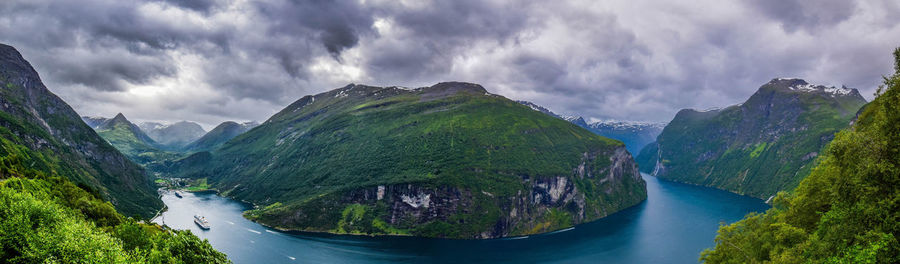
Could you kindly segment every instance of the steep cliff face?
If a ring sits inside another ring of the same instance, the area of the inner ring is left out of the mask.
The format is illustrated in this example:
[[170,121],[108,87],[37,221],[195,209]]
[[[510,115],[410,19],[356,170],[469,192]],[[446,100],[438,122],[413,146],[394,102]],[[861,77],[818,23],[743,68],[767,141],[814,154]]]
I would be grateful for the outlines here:
[[263,223],[288,229],[342,233],[393,234],[462,238],[486,238],[551,231],[602,217],[642,201],[647,194],[631,157],[620,142],[604,138],[560,119],[551,117],[487,91],[479,85],[466,83],[442,83],[433,86],[414,89],[352,85],[298,100],[259,126],[230,140],[215,150],[196,154],[175,167],[183,177],[205,177],[224,194],[265,206],[247,215]]
[[[409,235],[483,239],[525,235],[556,230],[595,220],[638,203],[646,198],[645,185],[632,158],[624,148],[620,147],[609,153],[584,153],[583,163],[572,169],[572,174],[565,176],[530,178],[524,177],[520,179],[521,188],[511,195],[499,195],[485,191],[423,183],[413,183],[364,187],[318,198],[301,206],[268,211],[254,211],[249,213],[251,218],[279,228],[320,232]],[[609,167],[595,168],[591,166],[597,157],[609,159]],[[472,211],[489,213],[487,219],[471,215]]]
[[[0,44],[0,127],[0,154],[14,154],[24,159],[34,168],[45,172],[54,171],[75,183],[97,192],[104,198],[110,201],[125,215],[152,216],[163,204],[157,197],[154,189],[141,168],[129,160],[95,133],[79,116],[73,109],[44,86],[37,73],[25,59],[12,47]],[[28,149],[16,149],[13,145],[25,145]]]
[[809,84],[801,79],[775,79],[763,86],[744,103],[720,109],[707,111],[683,110],[667,125],[655,142],[644,148],[637,159],[642,169],[659,177],[678,181],[711,186],[765,199],[779,191],[793,189],[809,172],[819,154],[838,130],[847,127],[865,101],[855,89],[829,87]]

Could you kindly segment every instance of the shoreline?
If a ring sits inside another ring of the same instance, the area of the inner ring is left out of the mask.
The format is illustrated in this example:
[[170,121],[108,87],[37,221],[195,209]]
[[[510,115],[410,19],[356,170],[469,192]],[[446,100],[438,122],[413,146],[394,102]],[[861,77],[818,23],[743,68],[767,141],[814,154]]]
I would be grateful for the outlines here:
[[[640,205],[646,202],[647,198],[623,209],[592,221],[581,223],[571,226],[539,233],[489,238],[455,238],[433,237],[398,234],[376,234],[354,233],[338,233],[326,231],[300,230],[275,226],[262,222],[247,218],[245,213],[250,210],[243,210],[240,216],[244,219],[269,229],[291,235],[326,237],[324,236],[337,237],[344,236],[348,237],[367,238],[417,238],[462,241],[479,241],[502,240],[518,240],[536,236],[551,235],[570,231],[577,228],[578,226],[592,223],[619,213],[626,210]],[[222,196],[217,190],[211,189],[199,191],[193,191],[193,193],[209,193],[227,199],[245,204],[249,208],[257,208],[260,206],[248,201],[235,199],[227,196]]]

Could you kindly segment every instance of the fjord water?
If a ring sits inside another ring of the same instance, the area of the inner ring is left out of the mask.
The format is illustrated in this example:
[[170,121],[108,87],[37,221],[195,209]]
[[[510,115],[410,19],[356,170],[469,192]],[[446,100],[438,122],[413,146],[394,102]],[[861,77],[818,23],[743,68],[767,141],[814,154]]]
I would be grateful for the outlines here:
[[[216,249],[225,253],[236,263],[457,263],[461,262],[558,263],[696,263],[702,249],[712,247],[717,228],[721,222],[731,223],[740,219],[749,212],[761,212],[769,208],[760,200],[710,188],[671,182],[644,175],[647,182],[648,199],[643,203],[594,222],[577,226],[573,229],[521,238],[485,240],[455,240],[402,237],[365,237],[316,234],[290,234],[269,229],[243,218],[240,213],[249,208],[244,204],[212,194],[185,193],[183,198],[177,198],[171,193],[163,194],[163,200],[169,209],[154,221],[178,229],[189,229],[200,237],[208,240]],[[205,215],[213,227],[209,230],[202,230],[192,222],[194,213]]]

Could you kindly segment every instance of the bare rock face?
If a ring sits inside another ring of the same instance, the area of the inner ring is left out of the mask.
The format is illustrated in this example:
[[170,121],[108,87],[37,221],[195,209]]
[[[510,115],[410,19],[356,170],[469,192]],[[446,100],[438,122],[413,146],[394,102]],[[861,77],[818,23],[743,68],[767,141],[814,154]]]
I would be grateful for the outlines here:
[[[583,163],[572,169],[572,175],[521,179],[522,188],[511,195],[503,196],[485,192],[476,192],[462,188],[421,184],[380,185],[348,191],[339,196],[327,196],[313,204],[327,204],[338,210],[360,205],[371,210],[385,209],[383,217],[386,223],[399,228],[412,230],[435,222],[464,225],[473,220],[460,217],[474,210],[483,210],[487,207],[496,208],[499,217],[486,228],[469,237],[458,237],[447,233],[435,236],[485,239],[524,235],[551,231],[599,219],[619,210],[632,206],[646,199],[646,186],[630,154],[623,146],[614,149],[611,153],[604,152],[582,153]],[[276,227],[290,229],[295,226],[306,226],[305,231],[335,231],[325,226],[310,229],[308,224],[321,220],[322,215],[310,213],[308,207],[294,211],[290,216],[275,223]],[[350,233],[354,230],[363,233],[370,233],[373,228],[364,221],[357,221],[352,225],[341,226],[340,230]],[[608,166],[600,167],[592,166],[597,158],[608,159]],[[559,216],[565,224],[559,225],[547,219]],[[351,223],[343,214],[343,224]],[[580,188],[592,188],[587,191]]]

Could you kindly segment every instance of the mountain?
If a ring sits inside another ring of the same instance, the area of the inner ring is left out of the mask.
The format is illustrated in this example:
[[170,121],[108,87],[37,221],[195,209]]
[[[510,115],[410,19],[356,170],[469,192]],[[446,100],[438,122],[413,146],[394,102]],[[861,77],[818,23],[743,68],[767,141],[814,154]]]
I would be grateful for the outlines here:
[[[29,168],[45,174],[59,175],[109,201],[122,213],[131,216],[150,217],[164,205],[158,198],[154,187],[141,168],[123,155],[91,129],[71,107],[45,87],[37,73],[15,48],[0,44],[0,121],[0,155],[19,160]],[[9,173],[0,171],[0,178],[9,177]]]
[[856,89],[828,87],[810,84],[803,80],[778,78],[773,80],[759,88],[746,102],[720,109],[701,111],[687,109],[679,111],[671,122],[665,127],[655,143],[644,148],[637,159],[642,170],[646,170],[661,178],[724,189],[738,193],[765,199],[782,190],[791,190],[809,173],[819,155],[838,130],[848,127],[857,112],[866,102]]
[[259,124],[255,122],[246,122],[241,124],[231,121],[226,121],[217,126],[200,138],[184,147],[184,151],[191,152],[205,151],[212,150],[220,146],[229,140],[251,129]]
[[595,220],[646,200],[646,186],[629,154],[620,142],[601,137],[568,122],[539,113],[501,96],[491,94],[477,84],[449,82],[416,89],[352,85],[297,100],[259,126],[230,140],[213,152],[200,152],[184,159],[195,166],[181,170],[180,177],[205,178],[224,195],[258,204],[258,208],[246,214],[248,218],[282,229],[353,234],[384,234],[458,238],[493,238],[548,232]]
[[124,154],[139,164],[146,164],[156,160],[162,151],[160,149],[157,143],[147,135],[136,125],[128,120],[123,114],[119,113],[115,117],[108,120],[96,128],[97,133]]
[[0,249],[0,262],[7,263],[229,263],[225,255],[214,250],[210,244],[187,231],[174,230],[154,224],[147,224],[139,220],[151,217],[163,207],[154,188],[140,167],[124,156],[89,127],[72,108],[45,87],[34,68],[12,47],[0,43]]
[[157,129],[166,125],[163,124],[158,122],[143,122],[139,124],[137,124],[140,130],[141,129],[144,133],[149,135],[149,131]]
[[518,103],[525,105],[534,110],[545,114],[565,120],[584,128],[599,135],[621,141],[624,143],[629,153],[636,154],[646,145],[653,142],[662,130],[665,125],[664,123],[636,122],[632,121],[605,121],[589,123],[579,116],[562,116],[555,113],[546,108],[528,101],[523,101],[519,100]]
[[110,119],[102,117],[101,117],[81,116],[82,120],[90,127],[94,129],[95,129]]
[[836,134],[817,166],[791,193],[781,192],[773,201],[774,207],[763,214],[752,214],[737,223],[721,226],[713,248],[702,253],[701,261],[705,263],[900,263],[900,244],[897,239],[900,229],[897,220],[900,216],[900,128],[900,47],[894,53],[896,73],[885,78],[884,85],[880,86],[873,102],[865,106],[859,117],[851,127]]
[[626,146],[630,153],[637,154],[645,146],[655,141],[656,137],[661,133],[666,124],[664,123],[638,122],[630,121],[604,121],[587,124],[587,129],[597,134],[614,139],[622,141]]
[[163,148],[170,150],[179,150],[188,144],[202,137],[206,132],[199,124],[188,121],[181,121],[168,125],[152,122],[147,122],[143,123],[138,127]]

